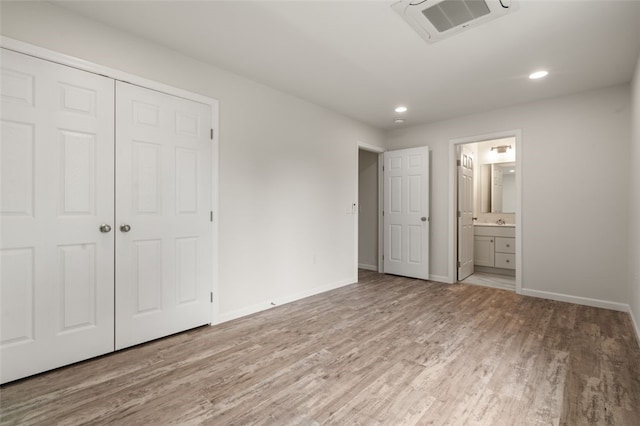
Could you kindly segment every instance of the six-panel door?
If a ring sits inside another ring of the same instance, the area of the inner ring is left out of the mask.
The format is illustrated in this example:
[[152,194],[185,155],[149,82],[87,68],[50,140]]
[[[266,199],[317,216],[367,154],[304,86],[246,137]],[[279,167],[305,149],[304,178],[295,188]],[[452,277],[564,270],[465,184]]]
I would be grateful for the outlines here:
[[211,322],[210,291],[211,287],[212,225],[210,220],[211,200],[211,106],[117,81],[116,92],[116,191],[117,195],[116,212],[117,226],[116,235],[116,350]]
[[0,379],[3,383],[211,322],[210,290],[212,277],[211,168],[211,106],[116,81],[108,78],[2,49],[0,179],[0,287],[1,319],[0,342]]
[[427,146],[408,149],[384,152],[384,207],[383,211],[384,233],[384,272],[399,275],[423,279],[428,279],[429,275],[429,155]]
[[1,95],[2,99],[0,166],[0,212],[2,223],[0,238],[1,329],[0,334],[1,381],[5,382],[112,351],[114,336],[113,308],[114,251],[114,232],[100,232],[101,224],[113,226],[114,204],[114,171],[114,80],[2,49]]

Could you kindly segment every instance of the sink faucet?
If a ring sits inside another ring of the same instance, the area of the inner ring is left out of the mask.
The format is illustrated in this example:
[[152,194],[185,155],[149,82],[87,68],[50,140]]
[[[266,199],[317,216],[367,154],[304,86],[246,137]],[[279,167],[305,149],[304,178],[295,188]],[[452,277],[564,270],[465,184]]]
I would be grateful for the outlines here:
[[501,218],[499,218],[496,222],[496,224],[500,225],[504,225],[507,223]]

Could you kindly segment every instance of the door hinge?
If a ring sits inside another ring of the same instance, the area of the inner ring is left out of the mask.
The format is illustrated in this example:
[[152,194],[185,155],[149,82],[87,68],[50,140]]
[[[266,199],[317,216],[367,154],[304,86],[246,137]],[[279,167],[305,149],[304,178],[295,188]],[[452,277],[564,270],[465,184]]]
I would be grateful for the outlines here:
[[210,211],[210,222],[213,222],[213,211]]
[[461,166],[461,160],[457,160],[457,166]]
[[461,262],[459,261],[458,260],[457,265],[458,268],[461,267]]
[[457,217],[460,218],[461,217],[461,213],[459,210],[457,213]]
[[210,139],[213,140],[214,138],[214,130],[212,127],[210,130]]
[[386,215],[385,214],[384,209],[382,212],[382,216]]
[[210,302],[213,303],[213,292],[210,292]]

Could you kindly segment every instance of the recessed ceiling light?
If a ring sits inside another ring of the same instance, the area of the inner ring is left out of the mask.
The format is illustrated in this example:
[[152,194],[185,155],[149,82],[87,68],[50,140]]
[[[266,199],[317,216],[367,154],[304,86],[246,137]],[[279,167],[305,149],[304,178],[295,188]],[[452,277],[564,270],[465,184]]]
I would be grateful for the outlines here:
[[400,118],[396,118],[394,121],[395,124],[400,124],[404,123],[405,120]]
[[407,107],[405,106],[399,106],[395,108],[395,112],[400,113],[402,113],[407,111]]
[[548,71],[542,70],[531,73],[529,76],[530,79],[539,79],[544,77],[548,75]]

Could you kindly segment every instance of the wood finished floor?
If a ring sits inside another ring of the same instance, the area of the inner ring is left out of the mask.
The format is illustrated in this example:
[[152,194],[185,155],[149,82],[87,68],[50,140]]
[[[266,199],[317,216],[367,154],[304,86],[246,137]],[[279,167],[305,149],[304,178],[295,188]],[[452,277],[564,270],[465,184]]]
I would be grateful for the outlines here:
[[537,425],[640,425],[640,352],[628,315],[624,313],[526,297],[507,291],[461,284],[447,285],[361,271],[358,283],[217,326],[205,327],[3,386],[1,390],[1,424],[77,425],[82,424],[133,424],[298,425],[332,424]]
[[503,289],[510,290],[514,291],[516,286],[515,283],[515,277],[505,275],[501,275],[481,272],[476,272],[460,282],[464,284],[479,285],[490,287]]

